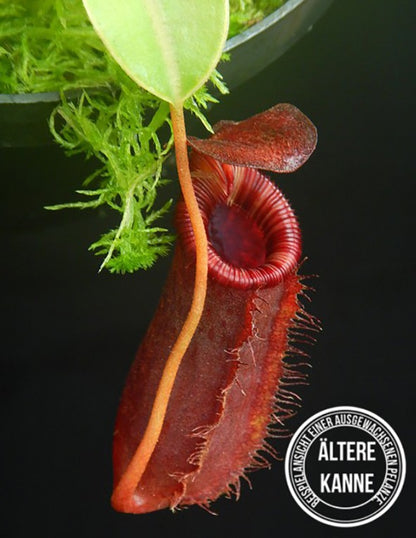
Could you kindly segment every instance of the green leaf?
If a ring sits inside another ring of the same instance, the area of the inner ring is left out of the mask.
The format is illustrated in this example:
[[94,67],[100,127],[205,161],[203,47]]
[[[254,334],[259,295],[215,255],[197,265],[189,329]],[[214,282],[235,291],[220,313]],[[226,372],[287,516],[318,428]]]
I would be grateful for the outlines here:
[[229,7],[227,0],[120,0],[113,2],[106,0],[83,0],[86,10],[95,29],[110,52],[119,64],[135,82],[157,96],[177,106],[180,105],[206,81],[218,62],[227,36],[228,28]]

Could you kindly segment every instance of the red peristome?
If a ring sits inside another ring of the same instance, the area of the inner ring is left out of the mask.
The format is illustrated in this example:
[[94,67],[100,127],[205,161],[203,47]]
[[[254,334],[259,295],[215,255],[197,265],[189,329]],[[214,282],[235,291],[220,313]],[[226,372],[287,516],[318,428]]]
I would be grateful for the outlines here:
[[[209,244],[209,271],[207,296],[203,315],[196,333],[183,359],[177,375],[160,437],[146,469],[135,491],[132,512],[139,513],[194,504],[205,506],[222,494],[239,491],[239,481],[246,471],[266,465],[261,450],[272,451],[264,440],[270,433],[269,424],[279,421],[283,412],[280,404],[290,404],[295,397],[285,389],[291,371],[284,366],[283,359],[290,348],[288,333],[299,310],[297,296],[303,290],[297,271],[300,255],[300,232],[295,216],[283,196],[266,177],[254,170],[220,163],[210,157],[193,152],[191,166],[195,191],[208,234]],[[179,239],[170,273],[156,313],[130,371],[122,397],[115,426],[113,454],[115,485],[120,480],[144,433],[167,355],[181,328],[191,303],[195,268],[193,235],[184,203],[179,201],[176,217]],[[236,252],[230,239],[242,222],[247,236],[238,238],[240,249]],[[116,510],[127,511],[127,507],[116,505]]]
[[292,172],[305,163],[315,149],[317,141],[317,132],[315,127],[312,123],[301,111],[291,104],[282,103],[277,105],[266,111],[240,122],[222,121],[214,126],[215,134],[208,139],[200,139],[193,137],[189,137],[188,141],[192,148],[223,162],[235,165],[267,170],[282,173]]

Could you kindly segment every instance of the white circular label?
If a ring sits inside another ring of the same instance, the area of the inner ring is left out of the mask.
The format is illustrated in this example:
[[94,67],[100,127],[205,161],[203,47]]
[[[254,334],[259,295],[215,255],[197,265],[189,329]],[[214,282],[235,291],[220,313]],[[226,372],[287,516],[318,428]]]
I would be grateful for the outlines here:
[[295,433],[288,447],[285,463],[285,471],[288,487],[295,500],[304,511],[317,520],[328,525],[343,527],[351,527],[368,523],[384,514],[396,500],[403,486],[406,470],[405,454],[400,440],[395,432],[385,421],[375,414],[362,408],[347,406],[341,406],[324,410],[309,418]]

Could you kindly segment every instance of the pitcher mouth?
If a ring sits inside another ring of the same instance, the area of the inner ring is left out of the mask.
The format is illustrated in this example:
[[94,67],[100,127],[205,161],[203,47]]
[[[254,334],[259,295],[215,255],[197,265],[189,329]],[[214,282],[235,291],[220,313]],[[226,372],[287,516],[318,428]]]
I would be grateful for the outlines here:
[[[301,253],[301,233],[295,214],[279,189],[265,176],[255,169],[221,163],[213,158],[193,151],[191,155],[191,166],[194,188],[208,237],[208,269],[210,277],[222,284],[242,289],[266,287],[278,284],[289,274],[297,269]],[[177,208],[176,221],[181,243],[187,255],[194,256],[195,250],[192,228],[184,203],[179,201]]]

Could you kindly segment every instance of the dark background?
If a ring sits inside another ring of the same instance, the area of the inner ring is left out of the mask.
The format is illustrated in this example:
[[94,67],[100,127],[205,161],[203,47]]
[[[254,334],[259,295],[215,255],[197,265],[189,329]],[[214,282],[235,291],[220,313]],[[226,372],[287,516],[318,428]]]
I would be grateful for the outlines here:
[[[224,99],[210,114],[210,120],[246,118],[279,102],[292,102],[311,118],[319,130],[319,144],[309,162],[297,173],[276,179],[299,216],[303,231],[306,274],[319,274],[309,311],[322,320],[324,330],[311,352],[313,368],[301,411],[289,424],[292,430],[320,409],[345,404],[363,407],[383,417],[399,434],[407,455],[409,469],[403,492],[391,509],[378,520],[357,529],[337,529],[320,524],[301,511],[286,488],[283,462],[274,462],[272,470],[252,474],[253,491],[244,484],[240,501],[221,500],[215,504],[216,518],[196,506],[173,515],[167,510],[142,516],[121,515],[111,510],[111,435],[118,400],[129,365],[155,307],[170,260],[164,260],[149,272],[119,277],[97,272],[99,260],[86,249],[110,225],[107,214],[74,212],[48,213],[41,206],[69,200],[93,165],[80,158],[66,158],[58,147],[1,150],[2,199],[1,236],[2,357],[1,480],[4,516],[1,526],[6,536],[93,537],[181,536],[186,537],[237,536],[303,536],[312,531],[319,536],[395,536],[405,522],[413,523],[413,453],[410,447],[414,428],[414,275],[413,216],[415,168],[414,103],[415,4],[410,0],[337,0],[308,34],[269,68]],[[274,444],[284,453],[288,441]]]

